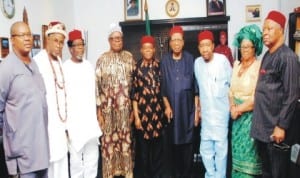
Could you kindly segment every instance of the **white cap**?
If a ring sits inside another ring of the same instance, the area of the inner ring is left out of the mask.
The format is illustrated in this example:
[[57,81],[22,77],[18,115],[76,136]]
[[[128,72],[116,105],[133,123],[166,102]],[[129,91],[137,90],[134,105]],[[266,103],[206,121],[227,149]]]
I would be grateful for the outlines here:
[[121,32],[119,33],[123,34],[121,27],[117,24],[115,23],[114,23],[110,24],[110,26],[108,36],[109,36],[114,32]]

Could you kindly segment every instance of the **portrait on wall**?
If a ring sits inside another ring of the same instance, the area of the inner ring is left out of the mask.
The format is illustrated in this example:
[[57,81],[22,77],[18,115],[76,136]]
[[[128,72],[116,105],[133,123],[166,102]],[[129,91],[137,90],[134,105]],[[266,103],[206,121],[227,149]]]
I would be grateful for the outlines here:
[[41,39],[39,34],[33,34],[33,44],[32,48],[31,52],[32,50],[31,54],[32,52],[32,57],[36,55],[41,49]]
[[124,11],[125,21],[134,20],[142,20],[143,9],[142,8],[142,0],[124,0]]
[[226,15],[226,0],[206,0],[207,4],[207,16],[213,16],[222,15]]
[[261,19],[261,6],[259,5],[250,5],[246,6],[246,20],[247,22],[260,21]]
[[36,34],[33,34],[33,48],[41,48],[41,44],[40,35]]

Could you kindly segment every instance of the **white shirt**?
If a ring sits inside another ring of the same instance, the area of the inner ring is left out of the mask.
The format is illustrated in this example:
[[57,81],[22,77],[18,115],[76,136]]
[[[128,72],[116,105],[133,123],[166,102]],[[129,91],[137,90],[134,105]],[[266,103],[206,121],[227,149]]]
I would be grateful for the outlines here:
[[228,98],[232,70],[230,64],[225,56],[221,54],[214,53],[211,61],[207,62],[206,63],[202,57],[197,58],[194,64],[194,70],[198,85],[199,89],[199,95],[201,107],[201,126],[201,139],[207,139],[220,140],[226,137],[228,132],[229,112],[229,96]]
[[67,127],[69,132],[71,143],[77,152],[89,141],[94,138],[99,138],[102,134],[97,119],[96,110],[95,71],[90,62],[84,59],[79,63],[75,63],[70,59],[64,62],[63,66],[65,77],[67,93],[68,113]]

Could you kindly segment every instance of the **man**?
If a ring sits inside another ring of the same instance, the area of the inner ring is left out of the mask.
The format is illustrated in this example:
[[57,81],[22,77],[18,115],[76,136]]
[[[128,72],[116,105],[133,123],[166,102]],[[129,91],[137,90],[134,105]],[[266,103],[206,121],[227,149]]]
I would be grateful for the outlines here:
[[223,54],[226,56],[229,61],[231,65],[232,68],[234,60],[233,58],[231,50],[227,45],[227,35],[225,31],[221,31],[219,35],[219,40],[220,44],[215,47],[214,52],[218,53]]
[[90,62],[84,59],[85,44],[81,31],[75,29],[69,33],[69,38],[67,42],[71,56],[71,59],[67,60],[63,65],[66,83],[68,109],[68,118],[67,123],[69,134],[70,144],[73,148],[70,152],[70,173],[72,178],[95,178],[97,174],[99,150],[98,149],[98,140],[101,134],[100,127],[97,121],[96,112],[95,78],[95,72]]
[[30,58],[30,53],[33,43],[33,38],[29,26],[23,22],[16,22],[11,26],[10,33],[11,37],[12,51],[0,65],[0,126],[1,128],[3,123],[3,141],[6,163],[9,175],[16,176],[18,175],[21,178],[47,178],[47,169],[49,165],[49,149],[47,127],[47,113],[46,92],[44,83],[36,62]]
[[130,0],[129,4],[130,3],[129,9],[128,7],[127,12],[127,16],[134,16],[138,15],[139,10],[137,4],[136,0]]
[[137,64],[133,74],[133,83],[131,95],[135,120],[135,126],[137,130],[136,137],[137,135],[137,147],[140,153],[135,160],[141,164],[135,166],[140,166],[141,178],[160,178],[162,175],[162,166],[163,144],[162,133],[164,124],[163,109],[163,104],[161,95],[160,78],[160,63],[155,57],[155,39],[151,36],[143,36],[141,39],[141,47],[140,51],[142,55],[142,59]]
[[170,166],[168,171],[172,171],[174,175],[170,175],[180,178],[187,178],[191,177],[193,158],[193,138],[194,126],[197,126],[199,122],[198,102],[197,89],[193,71],[193,67],[194,59],[192,55],[186,51],[183,50],[184,44],[184,34],[181,26],[175,26],[169,31],[170,41],[170,47],[172,51],[164,56],[161,62],[162,84],[162,93],[165,110],[165,115],[170,123],[167,129],[167,137],[169,137],[168,143],[167,154],[169,154],[168,162],[166,164]]
[[97,110],[98,118],[103,134],[101,138],[102,164],[103,178],[112,178],[115,176],[121,175],[127,178],[132,178],[133,176],[132,141],[131,137],[132,133],[132,129],[131,125],[133,120],[132,109],[132,104],[130,98],[130,92],[132,84],[132,74],[135,64],[132,54],[127,51],[123,50],[123,34],[120,26],[115,24],[111,24],[108,37],[110,48],[110,50],[101,55],[97,62],[96,67]]
[[209,3],[209,12],[214,13],[220,13],[224,14],[224,6],[222,1],[218,0],[211,0]]
[[267,46],[268,50],[263,57],[256,89],[253,117],[251,132],[252,137],[258,140],[259,151],[263,164],[263,178],[284,178],[288,177],[288,167],[289,163],[291,138],[294,137],[288,133],[291,127],[291,122],[296,106],[299,95],[299,72],[300,70],[298,58],[292,50],[284,44],[284,28],[286,19],[284,15],[277,11],[270,11],[263,24],[263,43]]
[[48,29],[46,32],[46,40],[47,45],[46,49],[40,51],[34,58],[41,72],[43,78],[45,82],[47,94],[48,112],[49,121],[48,119],[49,144],[50,146],[50,166],[48,172],[49,178],[68,178],[68,158],[67,154],[68,150],[68,132],[66,123],[68,118],[67,107],[65,80],[62,68],[61,59],[61,55],[64,42],[66,36],[65,25],[60,22],[52,22],[48,25]]
[[212,52],[214,51],[214,39],[212,31],[204,31],[198,34],[198,48],[201,56],[196,59],[194,66],[194,70],[198,85],[200,96],[199,95],[201,110],[201,132],[200,153],[206,170],[205,177],[208,178],[213,177],[222,178],[226,178],[227,155],[228,149],[228,141],[229,109],[229,89],[232,69],[228,60],[224,55]]

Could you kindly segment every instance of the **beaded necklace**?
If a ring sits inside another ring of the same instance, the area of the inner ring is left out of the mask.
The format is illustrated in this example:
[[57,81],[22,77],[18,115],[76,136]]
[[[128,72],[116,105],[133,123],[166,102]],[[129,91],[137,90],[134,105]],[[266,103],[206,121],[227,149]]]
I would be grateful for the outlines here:
[[[57,77],[56,72],[53,65],[52,59],[49,59],[50,63],[54,78],[55,85],[56,99],[57,109],[59,117],[62,122],[65,122],[67,119],[67,103],[66,99],[67,95],[66,94],[65,83],[64,76],[61,65],[59,60],[61,59],[58,56],[58,62],[57,60],[59,67],[60,73],[62,78],[62,82],[60,84],[58,81]],[[65,110],[65,118],[63,118],[61,113],[60,110],[59,101],[58,92],[58,88],[64,91]]]

